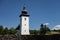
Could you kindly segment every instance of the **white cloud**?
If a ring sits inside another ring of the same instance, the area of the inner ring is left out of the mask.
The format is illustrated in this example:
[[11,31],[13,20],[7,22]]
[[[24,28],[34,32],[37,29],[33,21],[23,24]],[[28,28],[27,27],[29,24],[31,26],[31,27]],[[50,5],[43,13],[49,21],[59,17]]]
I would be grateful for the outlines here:
[[49,25],[49,23],[44,23],[44,25]]
[[60,30],[60,25],[55,25],[57,26],[54,26],[52,30],[56,29],[54,30]]

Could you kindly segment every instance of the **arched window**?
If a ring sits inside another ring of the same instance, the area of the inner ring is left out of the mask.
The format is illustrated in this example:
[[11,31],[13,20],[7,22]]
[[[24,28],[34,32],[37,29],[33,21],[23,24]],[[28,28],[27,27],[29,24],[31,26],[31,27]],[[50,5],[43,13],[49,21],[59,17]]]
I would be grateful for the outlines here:
[[25,19],[26,21],[26,18]]

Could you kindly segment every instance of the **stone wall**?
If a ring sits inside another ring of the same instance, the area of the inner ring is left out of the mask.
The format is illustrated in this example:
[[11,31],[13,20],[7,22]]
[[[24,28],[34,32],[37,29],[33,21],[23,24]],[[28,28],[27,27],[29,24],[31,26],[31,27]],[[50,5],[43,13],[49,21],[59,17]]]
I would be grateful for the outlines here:
[[20,35],[22,36],[16,35],[0,35],[0,40],[60,40],[60,35],[56,34],[57,35]]

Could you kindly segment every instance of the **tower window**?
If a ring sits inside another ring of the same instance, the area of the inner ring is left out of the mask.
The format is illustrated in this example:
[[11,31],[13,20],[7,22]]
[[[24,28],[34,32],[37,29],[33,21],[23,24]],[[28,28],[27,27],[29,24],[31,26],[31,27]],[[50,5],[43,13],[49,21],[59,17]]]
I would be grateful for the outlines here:
[[26,30],[25,31],[26,33]]
[[26,18],[25,19],[26,21]]
[[26,27],[26,24],[25,25]]
[[23,31],[26,32],[26,30]]

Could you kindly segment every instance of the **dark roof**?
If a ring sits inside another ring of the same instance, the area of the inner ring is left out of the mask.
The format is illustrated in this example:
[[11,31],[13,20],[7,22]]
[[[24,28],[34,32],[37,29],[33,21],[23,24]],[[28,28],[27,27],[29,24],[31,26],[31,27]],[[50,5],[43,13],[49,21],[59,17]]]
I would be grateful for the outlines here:
[[22,11],[21,15],[18,17],[25,16],[29,16],[27,13],[27,11]]
[[20,28],[20,24],[19,24],[16,29],[17,30],[21,29]]
[[31,16],[29,15],[24,15],[22,14],[18,17],[25,16]]
[[24,4],[23,9],[21,15],[18,17],[25,16],[29,16],[26,9],[26,6]]

